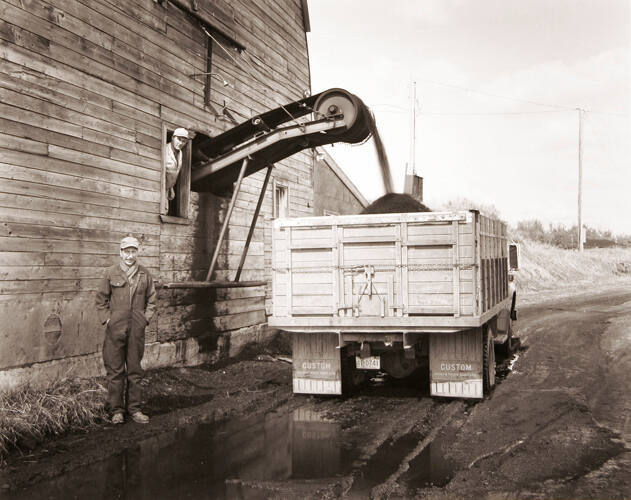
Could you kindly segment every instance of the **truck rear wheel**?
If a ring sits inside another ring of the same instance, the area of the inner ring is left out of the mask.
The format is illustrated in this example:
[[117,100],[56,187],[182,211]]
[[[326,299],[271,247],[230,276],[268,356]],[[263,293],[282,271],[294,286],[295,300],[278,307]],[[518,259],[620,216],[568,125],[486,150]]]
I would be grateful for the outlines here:
[[491,327],[487,326],[484,331],[483,358],[483,388],[485,394],[489,394],[495,386],[495,354],[493,336]]

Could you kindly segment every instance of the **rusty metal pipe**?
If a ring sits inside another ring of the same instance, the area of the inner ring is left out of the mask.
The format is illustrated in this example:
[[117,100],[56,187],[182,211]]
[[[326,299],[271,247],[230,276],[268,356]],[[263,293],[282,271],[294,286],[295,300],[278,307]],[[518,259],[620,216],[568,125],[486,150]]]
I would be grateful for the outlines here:
[[225,236],[232,212],[234,208],[236,201],[249,160],[248,158],[245,158],[242,163],[238,178],[236,183],[231,201],[226,214],[225,218],[214,253],[212,257],[210,266],[206,277],[206,281],[210,281],[212,274],[215,269],[221,245]]

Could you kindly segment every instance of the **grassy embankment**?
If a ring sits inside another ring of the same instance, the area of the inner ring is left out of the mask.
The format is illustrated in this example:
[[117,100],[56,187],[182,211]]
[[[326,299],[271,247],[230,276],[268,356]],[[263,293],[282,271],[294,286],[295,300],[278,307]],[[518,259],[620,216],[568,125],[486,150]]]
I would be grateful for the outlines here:
[[631,248],[586,249],[581,254],[576,250],[568,250],[537,242],[516,239],[520,242],[521,253],[520,270],[515,274],[518,293],[541,292],[541,291],[576,287],[583,284],[601,284],[631,278]]
[[[28,448],[48,436],[88,427],[104,420],[105,416],[103,405],[105,390],[98,380],[78,380],[70,378],[51,382],[47,389],[38,389],[27,387],[0,395],[0,463],[11,449]],[[520,270],[515,274],[519,294],[579,286],[584,283],[595,284],[609,282],[626,277],[631,277],[631,249],[616,248],[587,250],[581,254],[572,250],[565,250],[539,243],[522,240]]]

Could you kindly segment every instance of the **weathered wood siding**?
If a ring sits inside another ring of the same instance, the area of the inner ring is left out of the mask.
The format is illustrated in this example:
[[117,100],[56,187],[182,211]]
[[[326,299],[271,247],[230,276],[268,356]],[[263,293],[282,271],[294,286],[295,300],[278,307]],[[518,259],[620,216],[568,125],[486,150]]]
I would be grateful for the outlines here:
[[[210,194],[192,193],[189,224],[162,223],[160,216],[163,128],[185,127],[212,136],[232,126],[221,114],[224,104],[239,121],[300,97],[309,86],[309,69],[301,0],[229,1],[198,0],[199,12],[213,18],[219,27],[247,48],[241,55],[224,39],[217,37],[230,54],[214,45],[211,67],[231,84],[225,88],[219,79],[211,78],[211,105],[204,107],[204,78],[189,75],[206,71],[207,37],[193,17],[172,3],[149,0],[0,0],[0,267],[0,370],[99,351],[103,332],[95,317],[93,304],[95,286],[105,267],[118,260],[118,241],[129,233],[142,239],[141,260],[162,282],[204,278],[227,202]],[[217,350],[218,332],[258,326],[265,322],[265,290],[259,289],[160,291],[157,319],[149,325],[147,342],[163,342],[188,336],[206,336],[200,344]],[[245,180],[219,263],[216,279],[232,279],[264,175],[263,171]],[[310,215],[313,196],[312,158],[303,152],[278,164],[273,175],[291,185],[291,214]],[[242,279],[261,279],[270,275],[269,258],[271,195],[267,194]]]
[[322,148],[317,148],[316,160],[314,164],[314,210],[313,215],[344,215],[359,214],[368,205],[367,201],[356,188],[330,155]]

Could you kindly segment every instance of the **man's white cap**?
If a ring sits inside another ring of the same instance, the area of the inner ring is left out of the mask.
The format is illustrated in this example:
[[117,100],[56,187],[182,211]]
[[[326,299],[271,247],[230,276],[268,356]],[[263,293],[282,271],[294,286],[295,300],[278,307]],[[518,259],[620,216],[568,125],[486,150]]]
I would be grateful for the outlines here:
[[173,137],[182,137],[188,139],[190,138],[189,135],[188,131],[184,128],[176,128],[173,133]]
[[134,237],[128,236],[130,237],[126,237],[121,240],[120,249],[125,249],[131,247],[133,247],[137,249],[139,248],[139,241]]

